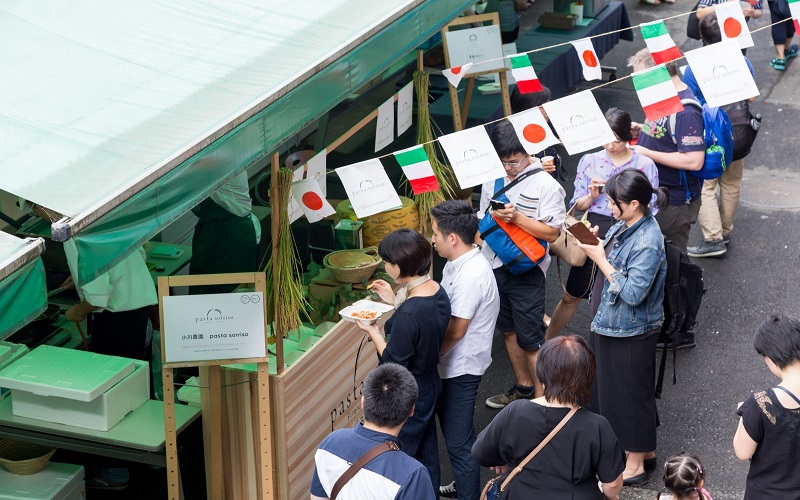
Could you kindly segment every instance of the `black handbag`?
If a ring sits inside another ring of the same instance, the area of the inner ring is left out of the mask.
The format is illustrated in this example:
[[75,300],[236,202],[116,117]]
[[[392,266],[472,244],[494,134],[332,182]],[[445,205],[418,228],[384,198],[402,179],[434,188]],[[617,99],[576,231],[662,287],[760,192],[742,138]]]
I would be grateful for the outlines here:
[[[691,12],[689,16],[687,24],[687,35],[688,37],[696,40],[700,40],[701,38],[699,30],[699,20],[697,17],[696,12]],[[692,9],[692,11],[696,11],[700,6],[699,0]]]
[[754,116],[750,110],[748,101],[745,100],[722,107],[728,115],[732,125],[734,140],[733,161],[740,160],[749,154],[754,143],[761,125],[762,117],[760,113]]

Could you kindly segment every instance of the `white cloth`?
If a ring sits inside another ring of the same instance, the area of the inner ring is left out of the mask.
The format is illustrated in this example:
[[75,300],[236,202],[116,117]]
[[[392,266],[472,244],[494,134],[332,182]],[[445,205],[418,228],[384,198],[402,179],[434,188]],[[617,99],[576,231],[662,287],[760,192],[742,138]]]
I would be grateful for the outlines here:
[[[560,228],[565,218],[566,212],[565,201],[566,193],[562,186],[547,172],[541,171],[521,181],[504,193],[521,214],[544,223],[555,228]],[[482,184],[479,218],[485,216],[491,198],[495,192],[495,181]],[[484,243],[482,252],[484,256],[491,264],[493,269],[500,268],[503,264],[488,245]],[[550,260],[549,251],[539,266],[546,276]],[[537,162],[524,170],[519,175],[535,168],[540,168]],[[507,177],[503,177],[503,187],[511,182]]]
[[249,195],[249,188],[247,172],[246,170],[231,178],[230,180],[218,188],[210,197],[217,204],[232,214],[241,217],[250,216],[256,232],[256,242],[260,244],[261,236],[261,228],[259,220],[251,213],[252,207],[252,201]]
[[[146,253],[141,247],[136,251],[132,252],[129,256],[93,281],[85,285],[76,287],[79,297],[93,306],[101,308],[97,312],[105,310],[112,312],[130,311],[158,303],[155,285],[146,264]],[[64,249],[70,271],[73,276],[78,276],[78,260],[77,249],[74,241],[70,239],[64,243]]]
[[450,298],[452,316],[470,320],[465,336],[448,352],[440,358],[438,366],[440,377],[446,379],[464,375],[483,375],[491,362],[491,349],[496,320],[500,310],[500,301],[494,274],[490,265],[480,254],[480,249],[477,247],[458,258],[445,264],[441,284]]

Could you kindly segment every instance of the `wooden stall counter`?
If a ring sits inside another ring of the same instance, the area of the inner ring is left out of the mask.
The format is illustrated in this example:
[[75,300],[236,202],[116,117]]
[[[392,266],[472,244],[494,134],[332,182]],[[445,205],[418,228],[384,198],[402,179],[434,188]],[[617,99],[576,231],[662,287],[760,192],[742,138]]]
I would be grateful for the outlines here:
[[[353,426],[362,418],[361,393],[365,376],[378,365],[376,351],[368,336],[352,322],[341,320],[280,374],[274,374],[270,368],[271,419],[273,424],[274,481],[280,500],[307,500],[314,467],[314,454],[321,440],[334,430]],[[223,395],[223,466],[225,470],[224,498],[230,500],[256,499],[256,476],[254,438],[257,419],[254,400],[256,396],[255,383],[244,383],[256,379],[255,366],[231,365],[222,369]],[[381,317],[381,324],[391,315],[387,314]]]

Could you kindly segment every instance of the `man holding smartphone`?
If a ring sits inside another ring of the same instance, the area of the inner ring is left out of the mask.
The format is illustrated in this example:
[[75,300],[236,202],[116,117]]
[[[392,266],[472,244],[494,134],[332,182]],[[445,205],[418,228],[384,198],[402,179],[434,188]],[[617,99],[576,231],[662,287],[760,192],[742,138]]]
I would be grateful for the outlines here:
[[[503,333],[507,351],[515,377],[515,385],[506,392],[486,399],[487,406],[501,409],[515,399],[530,398],[543,395],[543,390],[535,375],[535,368],[538,351],[545,339],[545,326],[543,320],[545,309],[545,278],[550,259],[547,254],[539,265],[522,274],[512,274],[487,243],[482,246],[482,252],[493,268],[500,298],[500,310],[496,325],[497,329]],[[513,126],[508,120],[502,120],[491,133],[491,140],[502,162],[507,175],[503,179],[503,188],[514,181],[517,177],[527,172],[532,172],[509,188],[505,193],[510,202],[493,210],[493,214],[504,222],[514,224],[532,236],[548,242],[555,241],[565,217],[565,191],[554,178],[542,170],[539,161],[530,156],[519,141]],[[482,189],[479,218],[487,215],[495,190],[495,181],[484,183]]]

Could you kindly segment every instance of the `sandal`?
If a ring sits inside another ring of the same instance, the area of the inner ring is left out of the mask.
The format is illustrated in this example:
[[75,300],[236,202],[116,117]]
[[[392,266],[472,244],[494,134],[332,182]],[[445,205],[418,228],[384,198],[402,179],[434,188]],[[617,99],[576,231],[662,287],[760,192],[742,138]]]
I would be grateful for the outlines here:
[[660,5],[661,1],[662,0],[640,0],[640,3],[657,6],[658,5]]
[[798,45],[796,44],[792,44],[791,43],[789,51],[785,51],[785,58],[788,60],[798,56]]
[[781,71],[785,71],[786,69],[786,61],[785,59],[781,59],[775,58],[770,63],[771,66],[776,70]]

